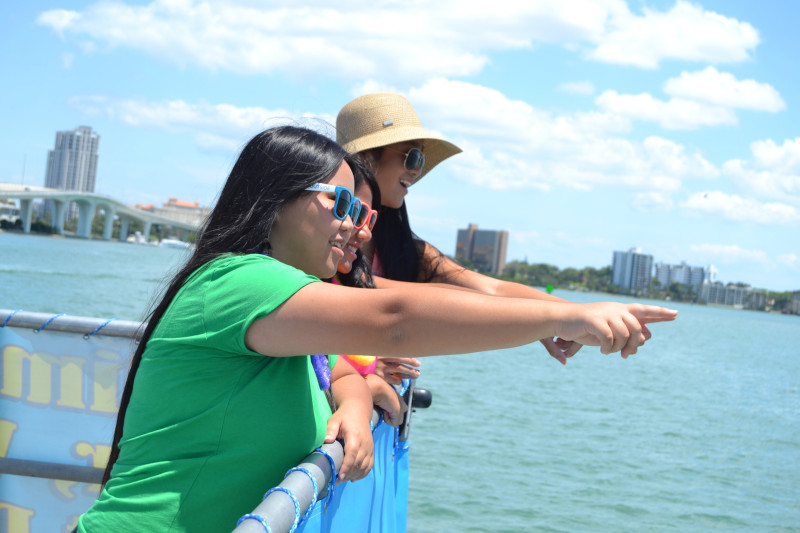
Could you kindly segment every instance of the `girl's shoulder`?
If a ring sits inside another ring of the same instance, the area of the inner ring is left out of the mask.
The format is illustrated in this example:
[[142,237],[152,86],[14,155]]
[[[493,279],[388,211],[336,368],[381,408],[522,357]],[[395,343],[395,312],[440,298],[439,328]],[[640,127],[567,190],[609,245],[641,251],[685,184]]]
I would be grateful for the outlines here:
[[318,279],[296,268],[271,257],[261,254],[234,254],[230,253],[219,256],[197,270],[200,275],[210,275],[216,278],[221,276],[238,275],[247,275],[258,273],[283,274]]

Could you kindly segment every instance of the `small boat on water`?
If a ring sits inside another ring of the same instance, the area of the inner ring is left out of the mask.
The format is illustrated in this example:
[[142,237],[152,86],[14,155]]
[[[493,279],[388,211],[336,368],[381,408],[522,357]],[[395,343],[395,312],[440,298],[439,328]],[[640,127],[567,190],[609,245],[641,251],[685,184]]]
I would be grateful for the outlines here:
[[181,240],[173,237],[167,237],[169,238],[162,239],[159,244],[160,247],[174,248],[189,249],[193,247],[193,244]]
[[126,242],[134,244],[147,244],[147,243],[144,237],[140,231],[136,231],[133,235],[129,235],[126,240]]

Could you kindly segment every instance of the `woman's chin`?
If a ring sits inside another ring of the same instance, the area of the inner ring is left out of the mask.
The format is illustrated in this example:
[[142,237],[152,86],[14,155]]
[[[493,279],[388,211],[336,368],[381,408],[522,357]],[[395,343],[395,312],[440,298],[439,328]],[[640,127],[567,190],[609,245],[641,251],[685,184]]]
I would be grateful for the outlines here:
[[352,263],[350,262],[345,259],[341,261],[340,261],[337,268],[338,273],[343,274],[348,274],[352,269]]
[[382,201],[382,205],[385,206],[389,207],[393,209],[397,209],[401,208],[404,202],[404,196],[398,199],[395,199],[395,201]]

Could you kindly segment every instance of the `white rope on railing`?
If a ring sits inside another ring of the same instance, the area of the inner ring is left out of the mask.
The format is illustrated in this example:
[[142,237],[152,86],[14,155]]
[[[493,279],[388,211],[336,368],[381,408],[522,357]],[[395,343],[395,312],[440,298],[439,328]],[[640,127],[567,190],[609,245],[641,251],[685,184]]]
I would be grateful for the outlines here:
[[233,533],[286,533],[294,530],[313,505],[326,496],[330,496],[335,483],[336,472],[341,465],[344,455],[343,447],[338,441],[331,444],[324,444],[305,458],[297,467],[290,469],[285,479],[276,487],[267,491],[264,500],[250,513],[242,516]]
[[[310,454],[298,465],[288,470],[285,478],[279,485],[267,491],[263,501],[251,512],[240,518],[234,533],[292,533],[298,525],[306,520],[317,501],[333,496],[336,474],[342,463],[344,452],[342,444],[337,441],[331,444],[324,444]],[[382,422],[382,415],[377,409],[373,409],[370,425],[373,430]]]
[[58,314],[34,312],[19,310],[0,309],[0,327],[29,328],[34,331],[48,330],[82,334],[86,340],[96,335],[119,337],[127,337],[135,340],[145,324],[138,322],[67,315],[62,313]]

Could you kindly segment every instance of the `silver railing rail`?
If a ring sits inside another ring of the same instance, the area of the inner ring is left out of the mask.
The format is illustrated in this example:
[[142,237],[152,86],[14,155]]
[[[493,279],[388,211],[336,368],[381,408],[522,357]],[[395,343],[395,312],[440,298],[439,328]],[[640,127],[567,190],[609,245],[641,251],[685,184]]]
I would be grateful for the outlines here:
[[140,322],[112,319],[107,319],[59,314],[32,312],[20,310],[15,311],[6,309],[0,309],[0,325],[18,328],[29,328],[37,332],[46,328],[48,330],[82,334],[86,336],[100,335],[102,336],[127,337],[135,340],[138,336],[140,327],[144,325]]
[[[344,449],[339,441],[329,444],[324,444],[316,451],[308,455],[297,467],[290,469],[282,482],[277,486],[267,492],[264,499],[251,513],[244,515],[235,528],[234,533],[264,533],[268,531],[275,533],[285,533],[291,531],[293,527],[302,522],[311,505],[327,497],[333,479],[340,467],[344,456]],[[374,408],[371,420],[371,427],[375,428],[382,418],[378,410]]]
[[295,524],[300,522],[312,504],[327,497],[334,475],[341,465],[344,454],[343,446],[337,441],[331,444],[323,444],[320,448],[321,452],[314,452],[308,455],[296,468],[290,469],[284,480],[275,488],[269,491],[259,505],[250,513],[242,517],[234,529],[234,533],[264,533],[268,531],[275,533],[284,533],[290,531]]
[[38,461],[0,457],[0,474],[6,474],[22,476],[90,483],[101,483],[104,470],[95,467]]

